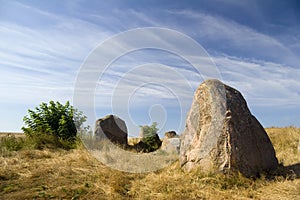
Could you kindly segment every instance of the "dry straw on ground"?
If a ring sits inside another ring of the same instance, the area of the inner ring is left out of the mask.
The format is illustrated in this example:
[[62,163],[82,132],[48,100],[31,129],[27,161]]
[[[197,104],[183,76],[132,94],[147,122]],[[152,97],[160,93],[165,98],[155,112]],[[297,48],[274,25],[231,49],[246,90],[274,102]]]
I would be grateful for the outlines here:
[[[198,171],[186,173],[180,169],[178,161],[167,167],[156,172],[135,174],[136,173],[127,173],[114,170],[102,164],[92,156],[83,147],[78,149],[69,151],[59,150],[24,150],[8,153],[3,151],[0,157],[0,199],[117,199],[300,199],[300,178],[295,178],[293,180],[278,176],[271,180],[262,177],[256,180],[247,179],[239,175],[233,176],[229,176],[209,174],[204,174]],[[300,129],[292,127],[286,128],[269,128],[267,131],[274,145],[278,158],[285,166],[300,163],[300,157],[297,151],[297,142],[300,137]]]

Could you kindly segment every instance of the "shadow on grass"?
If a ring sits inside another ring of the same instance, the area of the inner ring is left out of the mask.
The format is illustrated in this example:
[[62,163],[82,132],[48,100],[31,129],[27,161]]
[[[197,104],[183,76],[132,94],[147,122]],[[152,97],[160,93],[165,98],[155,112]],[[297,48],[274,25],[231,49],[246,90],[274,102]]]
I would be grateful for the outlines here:
[[284,167],[284,175],[287,176],[291,176],[291,175],[295,177],[293,178],[300,178],[300,163],[296,163],[298,164],[295,164],[287,166]]
[[281,164],[279,164],[278,169],[268,174],[267,177],[269,179],[276,179],[276,177],[280,176],[285,178],[286,179],[291,180],[295,179],[299,179],[300,177],[300,163],[296,163],[291,165],[285,166]]

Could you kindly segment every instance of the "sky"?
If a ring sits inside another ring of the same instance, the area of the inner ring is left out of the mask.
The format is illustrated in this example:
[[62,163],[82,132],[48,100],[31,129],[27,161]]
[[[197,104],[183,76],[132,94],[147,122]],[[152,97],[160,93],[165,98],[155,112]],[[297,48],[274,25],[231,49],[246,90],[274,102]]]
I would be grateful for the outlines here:
[[[88,118],[87,124],[93,127],[95,119],[113,113],[126,121],[130,136],[138,136],[139,125],[148,125],[155,121],[158,125],[160,135],[169,130],[174,130],[181,133],[185,125],[185,118],[191,104],[195,90],[208,77],[217,78],[240,91],[246,100],[253,115],[257,117],[264,127],[277,126],[300,126],[300,2],[296,0],[279,1],[265,0],[194,0],[179,1],[141,0],[83,1],[79,0],[69,1],[40,1],[36,0],[26,1],[0,0],[0,131],[9,131],[20,132],[23,124],[22,120],[28,109],[33,109],[42,102],[57,101],[64,102],[69,101],[85,113]],[[201,65],[200,70],[187,58],[196,59],[204,57],[197,64]],[[113,55],[119,55],[115,59],[107,60]],[[78,84],[84,92],[77,92]],[[109,64],[101,65],[106,59]],[[212,70],[215,75],[207,76]],[[110,42],[114,46],[104,46]],[[197,43],[200,48],[192,46]]]

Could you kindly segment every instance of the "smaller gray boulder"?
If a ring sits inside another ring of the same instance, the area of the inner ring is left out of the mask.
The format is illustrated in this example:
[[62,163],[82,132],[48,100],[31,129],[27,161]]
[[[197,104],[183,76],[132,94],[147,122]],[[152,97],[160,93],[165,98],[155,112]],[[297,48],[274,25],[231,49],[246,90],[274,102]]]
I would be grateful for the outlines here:
[[127,139],[128,136],[127,131],[127,127],[125,123],[125,121],[114,115],[108,115],[103,118],[101,118],[96,121],[95,130],[95,134],[96,140],[99,140],[107,138],[108,139],[115,144],[126,145],[128,144]]
[[164,138],[172,138],[177,137],[177,135],[175,131],[167,131],[169,132],[165,132]]
[[161,150],[166,151],[168,153],[175,153],[179,154],[180,150],[180,147],[181,141],[179,137],[176,133],[175,131],[167,131],[169,132],[165,132],[164,138],[162,143]]
[[162,143],[161,150],[166,151],[168,153],[174,153],[179,154],[180,152],[180,147],[181,141],[179,137],[174,137],[172,138],[164,138],[163,142]]

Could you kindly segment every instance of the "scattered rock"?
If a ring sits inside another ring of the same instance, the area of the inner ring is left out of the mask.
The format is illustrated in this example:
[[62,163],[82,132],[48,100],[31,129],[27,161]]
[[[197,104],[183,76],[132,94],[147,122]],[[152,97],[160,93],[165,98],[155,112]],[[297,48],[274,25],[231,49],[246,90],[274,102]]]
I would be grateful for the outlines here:
[[191,107],[186,120],[186,127],[182,135],[180,151],[180,161],[181,165],[185,170],[189,171],[194,168],[199,167],[204,171],[221,171],[225,173],[238,171],[247,177],[254,177],[263,172],[268,172],[274,170],[278,167],[278,161],[275,155],[275,151],[271,142],[264,129],[255,117],[250,113],[245,100],[240,92],[228,86],[217,80],[207,80],[199,86],[195,93]]
[[177,135],[175,131],[167,131],[169,132],[165,132],[164,136],[165,140],[167,138],[172,138],[177,137]]
[[97,140],[100,140],[106,138],[110,140],[110,141],[114,143],[123,145],[127,145],[127,138],[128,136],[127,131],[127,127],[125,123],[125,121],[114,115],[107,115],[106,117],[99,119],[96,121],[95,130],[95,135]]
[[181,141],[179,137],[176,133],[175,131],[167,131],[169,132],[165,132],[163,141],[161,146],[161,150],[166,151],[168,153],[175,153],[179,154],[180,150],[180,145]]
[[161,150],[166,151],[168,153],[175,153],[179,154],[180,150],[180,147],[181,141],[179,137],[174,137],[172,138],[164,138],[164,139],[161,146]]

